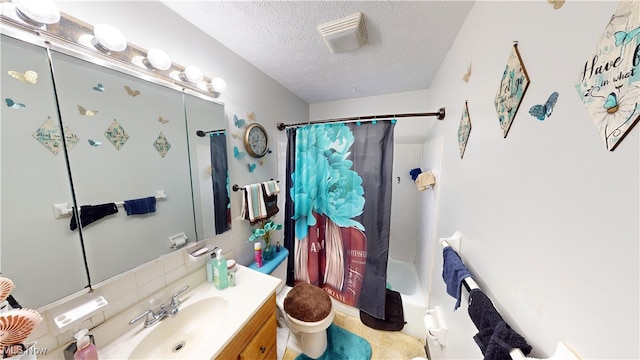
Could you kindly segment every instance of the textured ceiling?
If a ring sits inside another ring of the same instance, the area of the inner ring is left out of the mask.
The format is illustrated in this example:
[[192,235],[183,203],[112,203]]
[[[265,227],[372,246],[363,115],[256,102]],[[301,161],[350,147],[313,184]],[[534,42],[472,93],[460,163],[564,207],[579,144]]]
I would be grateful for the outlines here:
[[[323,102],[425,89],[429,86],[472,6],[473,1],[161,1],[166,5],[310,104]],[[369,43],[362,48],[344,53],[332,54],[328,49],[316,26],[356,13],[363,12]]]

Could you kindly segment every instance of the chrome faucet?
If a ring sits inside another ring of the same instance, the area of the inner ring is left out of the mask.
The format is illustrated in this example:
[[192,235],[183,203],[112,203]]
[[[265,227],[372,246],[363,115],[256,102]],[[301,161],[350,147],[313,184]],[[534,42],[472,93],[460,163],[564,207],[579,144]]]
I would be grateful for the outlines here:
[[168,308],[162,303],[156,311],[150,310],[146,311],[129,322],[130,325],[132,325],[141,319],[146,317],[144,324],[145,328],[153,325],[165,318],[171,316],[177,316],[181,302],[178,298],[178,296],[189,288],[188,284],[172,295],[170,304]]

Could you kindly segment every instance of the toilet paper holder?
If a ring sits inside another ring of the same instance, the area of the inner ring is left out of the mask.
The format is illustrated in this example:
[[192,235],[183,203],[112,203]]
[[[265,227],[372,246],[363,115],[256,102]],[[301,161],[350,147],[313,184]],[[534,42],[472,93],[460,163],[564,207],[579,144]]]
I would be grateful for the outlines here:
[[187,242],[188,238],[184,232],[177,234],[169,237],[170,247],[172,249],[178,249],[184,246]]
[[440,306],[437,306],[433,309],[427,309],[424,318],[424,322],[427,333],[427,338],[433,340],[436,345],[446,346],[447,340],[448,328],[442,314],[442,310]]

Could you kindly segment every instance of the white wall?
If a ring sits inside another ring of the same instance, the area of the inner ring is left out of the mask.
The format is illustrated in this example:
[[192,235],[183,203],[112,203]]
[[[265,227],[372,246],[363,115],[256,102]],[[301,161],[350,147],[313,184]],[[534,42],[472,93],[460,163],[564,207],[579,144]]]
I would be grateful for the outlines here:
[[[423,91],[429,99],[426,103],[416,92],[310,105],[310,119],[394,112],[431,111],[442,106],[447,107],[447,118],[441,122],[426,120],[422,123],[398,121],[396,139],[398,143],[421,143],[425,139],[419,137],[428,132],[427,145],[442,139],[443,153],[437,221],[437,237],[448,237],[457,229],[463,233],[461,256],[509,324],[526,337],[534,349],[532,355],[539,357],[550,356],[559,341],[568,341],[585,359],[640,358],[638,346],[639,260],[639,129],[634,129],[614,152],[607,151],[574,88],[574,83],[616,6],[617,2],[568,2],[558,11],[545,1],[532,2],[476,2],[430,89]],[[454,313],[454,299],[447,294],[441,277],[442,257],[438,244],[420,248],[417,262],[421,269],[428,268],[428,259],[433,257],[431,306],[442,305],[450,329],[448,346],[443,352],[431,344],[433,358],[474,359],[482,356],[472,337],[477,331],[470,320],[464,305]],[[519,48],[532,82],[506,139],[501,136],[493,101],[513,40],[519,41]],[[464,160],[460,159],[456,135],[465,99],[469,101],[472,129]],[[526,113],[532,105],[543,103],[554,90],[561,94],[552,116],[542,123]],[[468,84],[460,80],[471,61],[473,74]],[[423,199],[421,211],[425,222],[430,221],[427,201]]]
[[[275,126],[277,122],[297,122],[308,120],[308,104],[215,40],[211,38],[158,2],[144,1],[54,1],[61,11],[90,24],[109,23],[122,31],[129,42],[145,49],[159,47],[166,51],[174,62],[184,66],[192,64],[201,68],[207,77],[224,77],[228,86],[227,91],[218,99],[224,102],[228,129],[233,129],[233,114],[246,118],[246,112],[255,111],[255,119],[266,127],[269,133],[273,154],[267,155],[264,164],[250,174],[247,168],[246,158],[244,163],[233,158],[232,148],[243,144],[231,137],[228,146],[230,181],[242,185],[277,177],[275,148],[277,141],[285,139],[284,133],[277,130]],[[91,328],[116,315],[121,311],[131,312],[132,317],[143,310],[133,305],[150,297],[166,295],[188,283],[192,286],[205,279],[204,261],[192,262],[188,261],[181,250],[152,261],[133,270],[97,285],[97,291],[103,295],[110,304],[109,308],[83,323],[84,327]],[[254,260],[252,246],[246,242],[249,232],[248,222],[239,219],[241,193],[232,193],[232,231],[213,238],[212,243],[232,252],[239,264],[248,264]],[[64,306],[64,300],[44,307],[40,312],[46,320],[30,338],[38,341],[38,346],[52,350],[52,358],[61,356],[59,352],[53,353],[54,348],[65,345],[71,338],[70,334],[59,335],[49,326],[51,315],[60,306]],[[109,338],[98,328],[94,329],[101,344],[108,342]]]
[[[527,338],[536,357],[551,356],[558,341],[567,341],[586,359],[640,359],[638,346],[639,332],[639,128],[634,128],[613,153],[607,150],[573,87],[618,3],[569,1],[557,11],[545,1],[527,2],[480,2],[475,4],[430,89],[430,105],[447,106],[447,119],[436,125],[430,136],[444,136],[444,147],[438,237],[446,237],[459,229],[463,234],[461,256],[511,326]],[[507,137],[502,139],[493,101],[513,40],[519,41],[519,49],[532,83]],[[453,313],[454,299],[447,295],[439,272],[434,272],[431,305],[443,305],[449,326],[449,345],[443,353],[431,348],[434,358],[480,358],[480,354],[471,338],[475,331],[464,306]],[[456,134],[465,99],[469,101],[472,129],[463,161],[459,155]],[[528,115],[531,105],[543,103],[552,91],[559,91],[559,99],[551,117],[542,122]],[[468,62],[472,63],[473,74],[468,85],[461,80]],[[436,267],[441,269],[443,257],[439,254]]]
[[[221,77],[227,82],[227,89],[218,100],[225,102],[225,114],[227,118],[227,127],[232,133],[240,130],[234,127],[233,115],[246,119],[246,114],[253,111],[257,122],[261,123],[268,130],[273,153],[266,156],[263,165],[258,165],[253,173],[248,172],[248,162],[257,163],[248,156],[241,160],[233,158],[233,147],[237,146],[244,151],[242,141],[228,135],[228,150],[230,183],[242,185],[277,178],[276,155],[276,140],[286,138],[284,133],[277,130],[275,125],[279,122],[298,122],[307,120],[309,105],[233,52],[176,14],[163,4],[153,1],[55,1],[61,11],[91,24],[108,23],[121,30],[129,42],[145,49],[158,47],[166,51],[174,63],[198,66],[208,78]],[[241,264],[250,264],[253,260],[253,249],[246,241],[250,234],[248,222],[239,218],[241,199],[241,192],[232,192],[231,200],[232,212],[232,236],[221,237],[217,245],[227,250],[233,250],[236,260]]]

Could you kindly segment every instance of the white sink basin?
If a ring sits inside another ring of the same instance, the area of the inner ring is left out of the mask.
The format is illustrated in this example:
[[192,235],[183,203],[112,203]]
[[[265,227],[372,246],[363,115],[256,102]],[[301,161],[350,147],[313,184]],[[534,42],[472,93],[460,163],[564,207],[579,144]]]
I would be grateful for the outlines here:
[[152,331],[147,334],[134,349],[129,358],[134,359],[174,359],[197,358],[206,353],[211,341],[225,331],[225,322],[229,307],[229,300],[222,297],[212,297],[203,299],[181,308],[176,316],[167,318],[152,326]]

